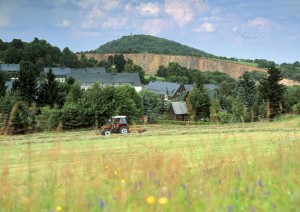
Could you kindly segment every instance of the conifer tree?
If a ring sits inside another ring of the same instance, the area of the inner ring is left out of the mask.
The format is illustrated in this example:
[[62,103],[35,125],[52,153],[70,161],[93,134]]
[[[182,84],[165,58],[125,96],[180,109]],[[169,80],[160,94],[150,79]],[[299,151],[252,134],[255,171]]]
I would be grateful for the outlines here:
[[36,75],[34,71],[34,66],[31,62],[23,61],[20,64],[20,70],[18,75],[18,79],[13,82],[13,90],[15,91],[19,91],[20,95],[25,102],[31,103],[35,101],[36,100],[37,88],[37,79]]
[[285,92],[285,86],[282,84],[280,84],[280,80],[282,80],[282,76],[280,70],[273,65],[268,68],[268,76],[260,81],[259,90],[261,95],[265,101],[267,106],[267,113],[268,118],[274,118],[275,116],[280,114],[283,110],[283,100]]
[[58,83],[55,79],[55,75],[53,73],[51,69],[47,72],[45,79],[42,82],[39,89],[38,96],[39,103],[43,106],[48,105],[51,107],[53,107],[55,103],[59,102],[58,101],[59,93],[59,88]]

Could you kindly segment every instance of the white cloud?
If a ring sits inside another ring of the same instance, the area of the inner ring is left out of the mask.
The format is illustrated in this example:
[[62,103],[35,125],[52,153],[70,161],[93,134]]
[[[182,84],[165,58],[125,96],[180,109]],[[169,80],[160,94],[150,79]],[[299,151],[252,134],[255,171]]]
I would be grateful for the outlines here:
[[265,27],[270,25],[271,23],[272,22],[267,19],[262,17],[258,17],[258,18],[253,19],[248,22],[248,26],[253,27]]
[[233,32],[237,32],[239,28],[238,26],[234,26],[232,29]]
[[121,29],[128,26],[128,22],[127,18],[123,17],[124,18],[110,17],[108,18],[107,19],[107,20],[103,22],[102,27],[102,28],[106,29],[110,28],[111,29]]
[[119,8],[120,4],[120,0],[104,0],[102,1],[103,5],[103,8],[107,11],[112,11]]
[[159,7],[158,3],[154,3],[150,2],[146,4],[143,3],[139,6],[139,10],[140,14],[145,15],[158,16],[160,11],[160,7]]
[[165,7],[165,12],[169,15],[170,15],[173,20],[181,27],[185,26],[187,24],[193,20],[194,16],[194,14],[192,9],[190,6],[188,1],[180,0],[166,0]]
[[205,32],[210,33],[215,31],[215,27],[214,24],[207,22],[203,23],[199,28],[192,30],[195,32]]
[[66,28],[70,26],[71,24],[69,20],[67,19],[65,19],[60,22],[56,24],[56,26]]
[[120,0],[83,0],[78,3],[78,4],[80,8],[85,9],[92,8],[96,7],[102,9],[102,10],[111,11],[115,10],[115,9],[119,8],[120,4]]
[[156,35],[160,34],[162,30],[167,28],[168,26],[168,25],[167,21],[166,21],[162,19],[149,19],[151,20],[146,20],[143,25],[143,30],[147,32],[148,34],[152,35]]
[[104,13],[103,11],[99,9],[96,6],[92,8],[88,13],[85,20],[81,23],[81,27],[86,29],[91,28],[98,26],[99,26],[99,22],[100,22],[103,17],[104,19]]

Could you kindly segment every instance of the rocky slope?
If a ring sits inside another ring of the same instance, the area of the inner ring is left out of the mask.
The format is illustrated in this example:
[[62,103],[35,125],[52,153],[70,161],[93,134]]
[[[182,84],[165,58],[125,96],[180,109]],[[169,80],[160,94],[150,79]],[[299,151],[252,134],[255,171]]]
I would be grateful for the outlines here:
[[[165,55],[153,54],[123,54],[126,60],[130,59],[136,64],[142,67],[145,72],[152,75],[155,75],[157,71],[159,66],[162,65],[167,66],[171,62],[176,62],[182,66],[193,69],[197,69],[203,71],[219,71],[227,74],[235,78],[239,77],[246,71],[250,71],[248,72],[255,71],[267,73],[267,70],[237,63],[229,61],[223,61],[217,60],[198,57],[188,56]],[[114,55],[112,54],[98,54],[92,53],[90,54],[86,54],[86,58],[94,57],[97,61],[103,60],[107,60],[109,55]],[[291,80],[284,80],[282,83],[292,85],[298,83]]]
[[[159,66],[162,65],[167,66],[171,62],[176,62],[182,66],[189,68],[202,70],[203,71],[218,71],[226,73],[235,78],[239,77],[246,71],[253,71],[266,72],[266,70],[249,66],[228,61],[229,62],[223,61],[210,59],[190,56],[163,55],[153,54],[124,54],[125,60],[130,59],[136,64],[142,67],[145,72],[154,75],[157,71]],[[97,60],[106,60],[110,54],[86,54],[87,58],[93,57]]]

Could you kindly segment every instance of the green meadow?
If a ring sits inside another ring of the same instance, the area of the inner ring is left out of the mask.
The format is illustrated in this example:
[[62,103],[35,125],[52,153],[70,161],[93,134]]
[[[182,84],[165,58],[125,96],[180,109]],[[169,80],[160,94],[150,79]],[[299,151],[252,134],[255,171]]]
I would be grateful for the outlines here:
[[[157,125],[131,126],[132,133],[125,135],[114,134],[109,137],[104,137],[100,135],[98,130],[83,130],[63,132],[47,132],[25,135],[0,137],[0,211],[135,211],[298,211],[300,207],[300,116],[287,116],[277,121],[245,124],[223,125]],[[137,128],[147,128],[145,133],[138,133]]]

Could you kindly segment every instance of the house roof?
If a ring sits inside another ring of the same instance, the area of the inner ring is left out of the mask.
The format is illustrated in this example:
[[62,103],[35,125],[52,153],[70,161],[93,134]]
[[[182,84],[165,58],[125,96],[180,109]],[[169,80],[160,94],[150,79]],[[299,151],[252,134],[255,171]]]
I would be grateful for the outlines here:
[[[208,90],[208,94],[210,99],[214,99],[215,91],[215,90],[220,87],[214,84],[204,84],[204,89],[207,89]],[[194,86],[191,84],[187,84],[185,85],[184,86],[187,91],[192,91]]]
[[47,67],[43,69],[45,74],[51,69],[53,73],[53,74],[57,76],[58,75],[65,75],[69,73],[71,73],[71,68],[63,67]]
[[104,67],[93,67],[77,68],[59,67],[48,67],[44,68],[44,73],[46,73],[51,69],[55,76],[56,75],[64,75],[72,73],[80,73],[84,74],[89,73],[99,74],[102,73],[106,73],[106,71]]
[[148,85],[147,84],[146,89],[150,90],[159,95],[161,95],[174,96],[174,95],[181,85],[177,83],[168,82],[154,81],[150,81]]
[[69,73],[71,74],[67,74],[67,76],[70,76],[82,84],[83,83],[93,83],[98,82],[112,84],[126,84],[126,83],[130,84],[134,86],[140,86],[142,85],[138,73],[115,73],[117,74],[109,73]]
[[175,114],[178,115],[183,115],[188,114],[188,110],[187,105],[185,101],[182,101],[178,102],[173,102],[172,101],[171,106],[173,109]]
[[7,71],[5,72],[11,71],[9,72],[14,71],[19,71],[20,69],[20,64],[0,64],[0,70],[3,71]]

